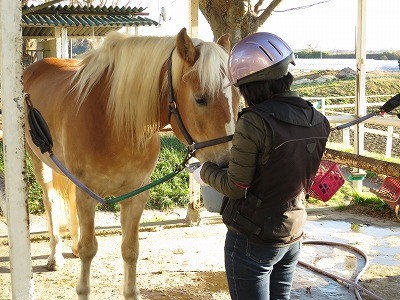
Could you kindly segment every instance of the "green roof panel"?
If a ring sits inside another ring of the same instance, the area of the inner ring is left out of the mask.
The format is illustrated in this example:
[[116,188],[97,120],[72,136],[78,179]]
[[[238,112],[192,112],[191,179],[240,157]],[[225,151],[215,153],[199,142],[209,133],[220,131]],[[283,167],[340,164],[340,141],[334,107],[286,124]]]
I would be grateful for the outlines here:
[[[142,7],[129,7],[83,6],[65,5],[51,6],[39,9],[33,5],[29,6],[25,5],[22,10],[22,20],[23,34],[25,37],[54,36],[54,32],[53,27],[59,26],[63,27],[67,27],[69,36],[92,36],[93,31],[101,36],[112,30],[116,30],[125,26],[158,26],[157,22],[146,17],[148,15]],[[40,30],[31,30],[32,28]]]

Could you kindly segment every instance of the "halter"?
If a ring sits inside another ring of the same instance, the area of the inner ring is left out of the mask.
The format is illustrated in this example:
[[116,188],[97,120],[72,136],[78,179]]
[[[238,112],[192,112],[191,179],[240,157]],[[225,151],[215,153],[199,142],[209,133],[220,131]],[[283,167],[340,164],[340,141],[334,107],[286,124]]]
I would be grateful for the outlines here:
[[174,93],[172,81],[172,56],[174,49],[173,49],[169,57],[168,62],[168,81],[169,97],[169,101],[168,105],[169,111],[168,118],[170,123],[171,115],[174,115],[180,130],[188,144],[187,149],[191,156],[195,156],[195,151],[199,149],[208,147],[227,142],[231,141],[234,135],[230,135],[222,137],[201,142],[195,142],[187,130],[182,120],[181,116],[177,107],[176,100],[174,96]]

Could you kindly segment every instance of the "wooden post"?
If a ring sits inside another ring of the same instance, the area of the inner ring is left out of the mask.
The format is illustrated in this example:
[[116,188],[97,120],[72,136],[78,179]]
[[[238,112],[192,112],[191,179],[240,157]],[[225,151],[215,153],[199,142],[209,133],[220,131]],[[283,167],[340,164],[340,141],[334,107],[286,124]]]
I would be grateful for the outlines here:
[[190,0],[189,5],[189,14],[188,12],[189,18],[189,36],[192,38],[197,38],[198,36],[198,18],[199,0]]
[[343,133],[343,144],[345,144],[345,146],[349,147],[351,145],[350,142],[350,128],[346,128],[341,131],[343,131],[342,135]]
[[68,58],[69,56],[68,49],[68,45],[67,28],[65,27],[56,27],[54,28],[55,32],[55,36],[56,42],[55,40],[56,46],[56,57],[61,58]]
[[[200,199],[200,186],[194,179],[192,174],[189,174],[189,181],[190,199],[186,219],[189,225],[199,224],[201,220],[200,215],[200,210],[199,212],[201,202]],[[198,38],[198,16],[199,0],[190,0],[188,10],[189,22],[189,28],[188,33],[191,38]],[[193,163],[193,160],[189,161]]]
[[131,36],[138,36],[139,32],[138,31],[138,26],[126,26],[125,29],[126,33],[130,35]]
[[[195,180],[192,174],[193,173],[189,173],[189,203],[187,211],[186,220],[189,225],[199,225],[200,221],[201,221],[200,212],[201,201],[200,197],[201,197],[200,187],[199,183]],[[189,161],[189,163],[197,162],[199,160],[192,158]]]
[[[366,4],[367,0],[358,0],[357,34],[356,51],[356,61],[357,65],[356,78],[356,116],[359,117],[366,115],[366,98],[365,94],[366,76],[365,66],[366,54],[366,49],[365,45],[366,37]],[[354,143],[354,152],[360,155],[364,154],[364,123],[360,123],[355,126]],[[355,189],[360,192],[362,191],[362,180],[357,180],[352,183]],[[362,169],[356,169],[352,171],[357,175],[365,173]]]
[[22,58],[21,1],[1,1],[0,17],[1,57],[1,73],[7,76],[1,76],[1,80],[3,108],[4,152],[6,202],[7,208],[7,219],[10,254],[10,267],[12,286],[12,299],[22,300],[29,299],[34,299],[34,284],[32,272],[32,266],[30,244],[29,221],[26,178],[24,120],[24,102],[22,80]]
[[394,128],[393,126],[388,126],[387,131],[386,149],[385,156],[387,157],[391,157],[392,149],[393,140]]
[[384,161],[372,158],[351,153],[344,152],[332,149],[326,149],[326,150],[323,156],[323,159],[336,162],[336,163],[348,166],[368,170],[380,174],[393,177],[400,178],[400,164]]

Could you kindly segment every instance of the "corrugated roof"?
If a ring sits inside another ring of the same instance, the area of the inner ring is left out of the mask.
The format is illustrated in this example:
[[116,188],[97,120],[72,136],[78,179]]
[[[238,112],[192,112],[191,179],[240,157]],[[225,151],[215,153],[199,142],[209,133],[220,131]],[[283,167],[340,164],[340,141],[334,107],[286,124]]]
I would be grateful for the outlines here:
[[104,36],[108,31],[117,30],[123,27],[130,26],[157,26],[157,22],[146,17],[148,13],[144,12],[146,8],[128,7],[82,6],[65,5],[51,6],[42,9],[34,10],[38,7],[32,6],[23,6],[22,25],[23,37],[54,37],[54,27],[66,27],[68,36],[72,37],[91,36]]

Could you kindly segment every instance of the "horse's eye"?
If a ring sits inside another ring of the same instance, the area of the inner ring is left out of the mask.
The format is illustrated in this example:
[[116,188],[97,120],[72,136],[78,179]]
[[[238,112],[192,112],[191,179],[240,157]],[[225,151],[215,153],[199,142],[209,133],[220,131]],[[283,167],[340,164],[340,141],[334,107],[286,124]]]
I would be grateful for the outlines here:
[[207,101],[206,98],[200,97],[196,97],[195,100],[197,104],[202,105],[207,105]]

